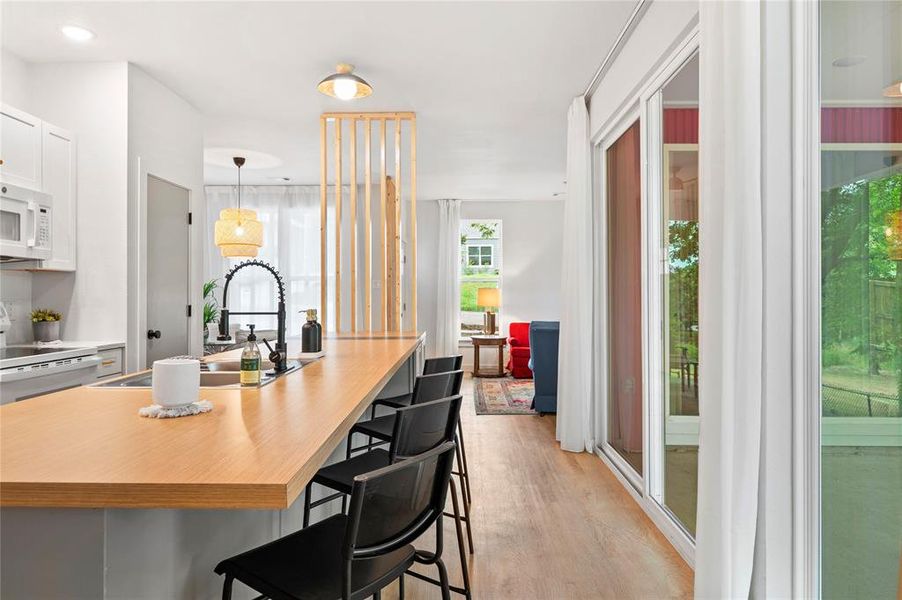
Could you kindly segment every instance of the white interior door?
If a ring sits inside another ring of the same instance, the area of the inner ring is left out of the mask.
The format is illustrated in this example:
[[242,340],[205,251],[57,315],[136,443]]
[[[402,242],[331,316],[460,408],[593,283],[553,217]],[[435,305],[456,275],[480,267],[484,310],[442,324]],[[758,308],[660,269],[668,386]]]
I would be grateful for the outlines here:
[[148,174],[147,179],[147,318],[146,363],[148,367],[156,360],[173,356],[188,354],[189,324],[189,194],[188,190]]

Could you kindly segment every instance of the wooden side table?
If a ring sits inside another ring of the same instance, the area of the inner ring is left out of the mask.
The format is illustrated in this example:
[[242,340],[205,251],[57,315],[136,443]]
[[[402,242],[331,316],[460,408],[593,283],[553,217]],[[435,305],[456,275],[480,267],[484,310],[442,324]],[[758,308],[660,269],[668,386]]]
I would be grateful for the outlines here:
[[[475,335],[471,337],[474,350],[474,368],[472,374],[475,377],[503,377],[505,373],[503,359],[504,348],[507,342],[507,337],[499,335]],[[484,346],[488,347],[495,346],[498,348],[498,357],[497,368],[494,370],[483,369],[480,364],[480,348]]]

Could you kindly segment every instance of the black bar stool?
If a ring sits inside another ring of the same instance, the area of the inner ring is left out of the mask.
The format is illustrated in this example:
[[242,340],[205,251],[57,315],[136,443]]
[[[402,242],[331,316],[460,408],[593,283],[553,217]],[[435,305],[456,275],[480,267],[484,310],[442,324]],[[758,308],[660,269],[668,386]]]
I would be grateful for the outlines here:
[[[413,405],[397,411],[389,450],[377,449],[355,456],[344,461],[321,468],[307,485],[305,492],[303,519],[304,528],[309,525],[310,509],[351,493],[354,478],[359,475],[420,454],[454,439],[462,400],[461,395]],[[461,524],[464,520],[460,513],[455,482],[450,481],[453,514],[445,514],[454,518],[463,580],[463,588],[451,586],[451,590],[471,598],[469,573]],[[327,487],[338,492],[315,501],[311,500],[313,483]]]
[[[352,600],[380,594],[381,590],[393,581],[399,578],[403,597],[403,574],[415,563],[437,566],[443,600],[451,599],[447,571],[441,558],[443,541],[441,522],[454,459],[454,444],[449,442],[427,452],[354,478],[348,515],[335,515],[310,527],[220,562],[215,569],[216,574],[225,575],[222,598],[230,600],[234,580],[238,580],[272,600]],[[417,551],[411,544],[433,524],[437,524],[435,552]]]
[[[458,421],[458,435],[459,469],[460,473],[455,473],[462,477],[462,492],[464,500],[468,507],[472,502],[472,495],[469,477],[468,463],[462,423]],[[426,358],[424,362],[423,375],[435,374],[461,370],[462,366],[463,355],[451,355],[453,356]],[[413,393],[386,398],[381,398],[374,400],[371,406],[370,420],[375,419],[376,407],[381,406],[392,408],[400,408],[404,406],[408,406],[412,403]],[[371,437],[368,443],[372,443]]]
[[[395,414],[389,414],[356,424],[352,428],[348,436],[347,458],[351,457],[353,453],[391,442],[395,418]],[[414,404],[448,396],[459,394],[463,377],[463,370],[430,374],[417,377],[411,397],[411,403]],[[470,553],[474,552],[470,511],[470,501],[465,489],[468,484],[468,470],[459,444],[456,450],[458,470],[453,473],[460,479],[464,513],[462,519],[466,526],[467,541]],[[369,441],[365,446],[353,447],[352,442],[354,433],[366,435],[369,440],[376,439],[376,443]],[[458,435],[455,441],[460,440],[460,428],[458,419]]]

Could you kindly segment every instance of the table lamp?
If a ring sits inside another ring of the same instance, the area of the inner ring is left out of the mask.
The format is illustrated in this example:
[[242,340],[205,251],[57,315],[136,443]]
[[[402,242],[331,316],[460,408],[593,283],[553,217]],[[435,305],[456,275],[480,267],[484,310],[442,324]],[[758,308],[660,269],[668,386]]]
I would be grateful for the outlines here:
[[483,330],[486,335],[493,335],[496,331],[496,316],[492,309],[496,308],[500,306],[500,290],[497,288],[478,288],[477,293],[477,305],[486,309],[484,316],[484,328]]

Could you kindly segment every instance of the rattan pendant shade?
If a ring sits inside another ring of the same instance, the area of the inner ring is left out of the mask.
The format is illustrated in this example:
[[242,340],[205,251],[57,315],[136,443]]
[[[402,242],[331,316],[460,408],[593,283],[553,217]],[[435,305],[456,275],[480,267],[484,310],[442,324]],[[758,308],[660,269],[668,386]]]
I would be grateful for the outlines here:
[[263,225],[257,218],[257,213],[253,210],[241,208],[241,195],[240,170],[245,162],[244,157],[234,157],[234,162],[238,169],[238,208],[227,208],[222,210],[214,227],[214,242],[220,248],[221,256],[234,258],[245,257],[252,258],[258,256],[258,249],[263,245]]

